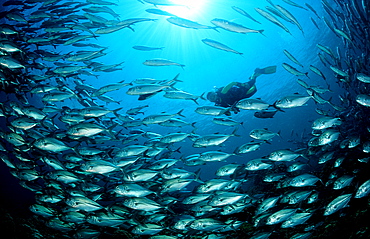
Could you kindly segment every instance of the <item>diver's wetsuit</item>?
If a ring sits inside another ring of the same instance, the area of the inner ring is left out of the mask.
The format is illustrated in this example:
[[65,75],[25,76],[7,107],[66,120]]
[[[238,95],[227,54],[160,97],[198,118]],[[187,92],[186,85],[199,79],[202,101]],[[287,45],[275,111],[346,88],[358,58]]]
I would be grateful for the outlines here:
[[216,90],[217,98],[216,97],[215,105],[223,107],[229,107],[233,105],[237,102],[243,99],[248,98],[252,96],[256,93],[257,90],[255,84],[256,81],[257,80],[253,79],[245,83],[235,82],[230,82],[227,86],[219,88]]

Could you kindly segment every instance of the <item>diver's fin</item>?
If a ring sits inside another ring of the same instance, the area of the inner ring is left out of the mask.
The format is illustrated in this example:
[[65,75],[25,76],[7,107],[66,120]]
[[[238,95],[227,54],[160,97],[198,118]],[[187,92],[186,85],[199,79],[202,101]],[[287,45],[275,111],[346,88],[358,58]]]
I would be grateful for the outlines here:
[[258,70],[260,71],[257,73],[262,74],[271,74],[276,72],[276,70],[277,66],[270,66],[263,68]]
[[249,78],[253,80],[255,79],[259,76],[265,74],[272,74],[276,72],[276,70],[277,66],[267,66],[269,67],[261,68],[256,68],[253,74],[253,75]]

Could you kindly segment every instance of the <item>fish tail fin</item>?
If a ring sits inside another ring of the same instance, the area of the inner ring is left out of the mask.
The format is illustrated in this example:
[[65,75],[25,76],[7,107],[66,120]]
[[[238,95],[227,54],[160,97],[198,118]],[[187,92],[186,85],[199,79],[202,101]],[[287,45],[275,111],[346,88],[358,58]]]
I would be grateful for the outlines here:
[[190,99],[193,101],[198,105],[200,104],[196,101],[198,100],[194,98]]
[[216,29],[219,27],[213,27],[210,29],[216,30],[214,31],[220,32]]
[[306,77],[310,79],[309,74],[308,76],[308,72],[304,73],[306,75]]
[[108,128],[107,131],[110,136],[115,139],[117,139],[116,135],[114,134],[113,129],[119,124],[114,124]]
[[181,153],[180,148],[181,150],[181,146],[175,150],[173,151],[176,152]]
[[204,98],[204,94],[206,93],[205,91],[204,93],[203,92],[199,98],[203,100],[207,100],[208,99]]
[[286,112],[280,108],[276,106],[276,102],[273,104],[268,106],[271,107],[272,107],[279,111],[284,112]]
[[113,111],[114,114],[116,115],[118,111],[119,111],[124,107],[119,107],[121,108],[118,108],[114,110]]
[[265,31],[262,29],[257,31],[259,32],[259,33],[265,37],[267,37],[263,32]]
[[184,109],[182,109],[177,113],[176,114],[182,117],[187,117],[183,115],[182,114],[182,113]]
[[241,122],[240,124],[244,129],[245,127],[244,126],[244,122]]
[[315,93],[316,95],[315,91],[310,89],[310,91],[307,91],[309,95],[309,97],[310,95],[312,99],[313,98],[316,102],[315,97]]
[[204,183],[200,178],[200,172],[201,168],[199,168],[199,169],[195,171],[195,176],[197,177],[195,177],[194,181],[200,183]]
[[264,142],[270,145],[271,145],[271,142],[270,142],[266,140],[264,140]]
[[191,124],[191,125],[194,129],[195,131],[196,127],[195,124],[198,122],[194,122],[192,123]]
[[232,109],[230,108],[225,108],[224,110],[220,111],[220,112],[217,116],[223,115],[224,114],[228,116],[231,116],[230,110]]
[[182,81],[178,79],[178,78],[180,74],[179,72],[173,79],[168,82],[171,82],[173,84],[169,84],[172,86],[176,84],[175,83],[179,82],[183,82]]
[[238,127],[236,127],[233,131],[231,135],[232,136],[241,137],[241,135],[236,134],[236,133],[238,129]]

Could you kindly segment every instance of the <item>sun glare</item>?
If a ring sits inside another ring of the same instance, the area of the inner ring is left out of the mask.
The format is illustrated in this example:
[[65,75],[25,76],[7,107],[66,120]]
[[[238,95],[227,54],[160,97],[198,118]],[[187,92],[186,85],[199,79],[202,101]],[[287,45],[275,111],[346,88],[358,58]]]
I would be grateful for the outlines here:
[[198,15],[202,14],[203,9],[204,10],[207,0],[171,0],[171,2],[175,5],[171,6],[167,6],[162,9],[173,14],[179,17],[191,20],[194,20],[197,16]]

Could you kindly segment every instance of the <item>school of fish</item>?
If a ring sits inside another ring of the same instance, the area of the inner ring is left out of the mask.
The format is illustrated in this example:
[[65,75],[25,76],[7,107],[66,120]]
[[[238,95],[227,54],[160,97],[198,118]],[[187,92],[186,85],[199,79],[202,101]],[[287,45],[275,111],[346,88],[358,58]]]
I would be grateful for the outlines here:
[[[124,231],[125,238],[171,239],[176,238],[304,238],[319,237],[320,231],[328,227],[333,219],[338,220],[355,204],[366,205],[370,191],[369,161],[370,145],[370,94],[368,86],[370,82],[369,54],[370,50],[369,1],[321,0],[323,16],[319,16],[316,9],[307,3],[282,0],[278,5],[269,0],[265,9],[257,5],[253,11],[248,12],[225,1],[225,6],[263,26],[273,23],[284,30],[284,34],[291,34],[289,23],[304,33],[299,16],[293,16],[291,8],[308,16],[319,31],[332,31],[342,43],[334,50],[317,42],[319,65],[304,65],[287,50],[280,53],[287,57],[281,67],[296,78],[297,88],[303,87],[307,94],[291,94],[271,102],[253,98],[241,100],[234,106],[242,111],[254,110],[254,117],[272,121],[276,114],[283,114],[292,108],[303,107],[311,100],[316,106],[318,117],[312,124],[312,131],[300,140],[296,149],[279,149],[255,159],[251,159],[242,164],[233,163],[232,157],[242,157],[257,150],[263,145],[269,147],[282,132],[274,132],[264,128],[256,128],[230,152],[225,152],[221,146],[231,138],[241,137],[238,132],[244,123],[223,115],[234,110],[210,105],[203,96],[178,89],[176,84],[182,80],[179,74],[168,80],[141,78],[130,82],[120,81],[97,88],[88,84],[83,77],[123,70],[124,61],[109,65],[99,62],[98,58],[109,54],[109,47],[93,43],[101,34],[109,34],[127,28],[133,31],[137,24],[158,24],[157,18],[166,18],[165,23],[185,28],[209,31],[217,31],[221,34],[266,34],[264,29],[252,29],[227,19],[215,18],[205,25],[164,12],[160,7],[180,5],[168,0],[140,0],[136,3],[148,6],[146,13],[153,14],[156,18],[124,18],[124,13],[116,12],[117,1],[95,0],[64,1],[58,0],[9,0],[2,3],[0,34],[0,77],[1,91],[7,96],[0,104],[0,117],[6,127],[0,130],[0,157],[22,186],[34,192],[36,201],[29,209],[48,227],[57,230],[66,238],[94,238]],[[231,128],[228,134],[212,132],[202,135],[197,134],[197,123],[187,117],[180,108],[177,112],[162,112],[148,115],[144,112],[150,105],[131,107],[108,95],[114,91],[126,92],[125,97],[138,96],[139,102],[152,97],[194,101],[194,112],[209,117],[209,122]],[[155,67],[170,66],[186,69],[186,62],[177,62],[169,59],[154,58],[144,61],[143,65]],[[212,48],[240,55],[244,54],[214,39],[198,39]],[[215,166],[218,162],[228,162],[217,170],[215,178],[204,180],[201,174],[205,164]],[[166,46],[148,46],[136,45],[131,47],[138,51],[164,51]],[[168,128],[172,133],[161,134],[150,130],[152,125]],[[192,148],[201,150],[199,154],[189,154],[181,147],[190,143]],[[305,83],[315,77],[328,88]],[[335,84],[341,86],[342,92],[333,92],[330,86]],[[66,46],[74,47],[75,51],[63,53]],[[324,69],[330,69],[332,74],[324,74]],[[33,238],[46,238],[35,234]],[[111,104],[119,106],[112,109]]]

